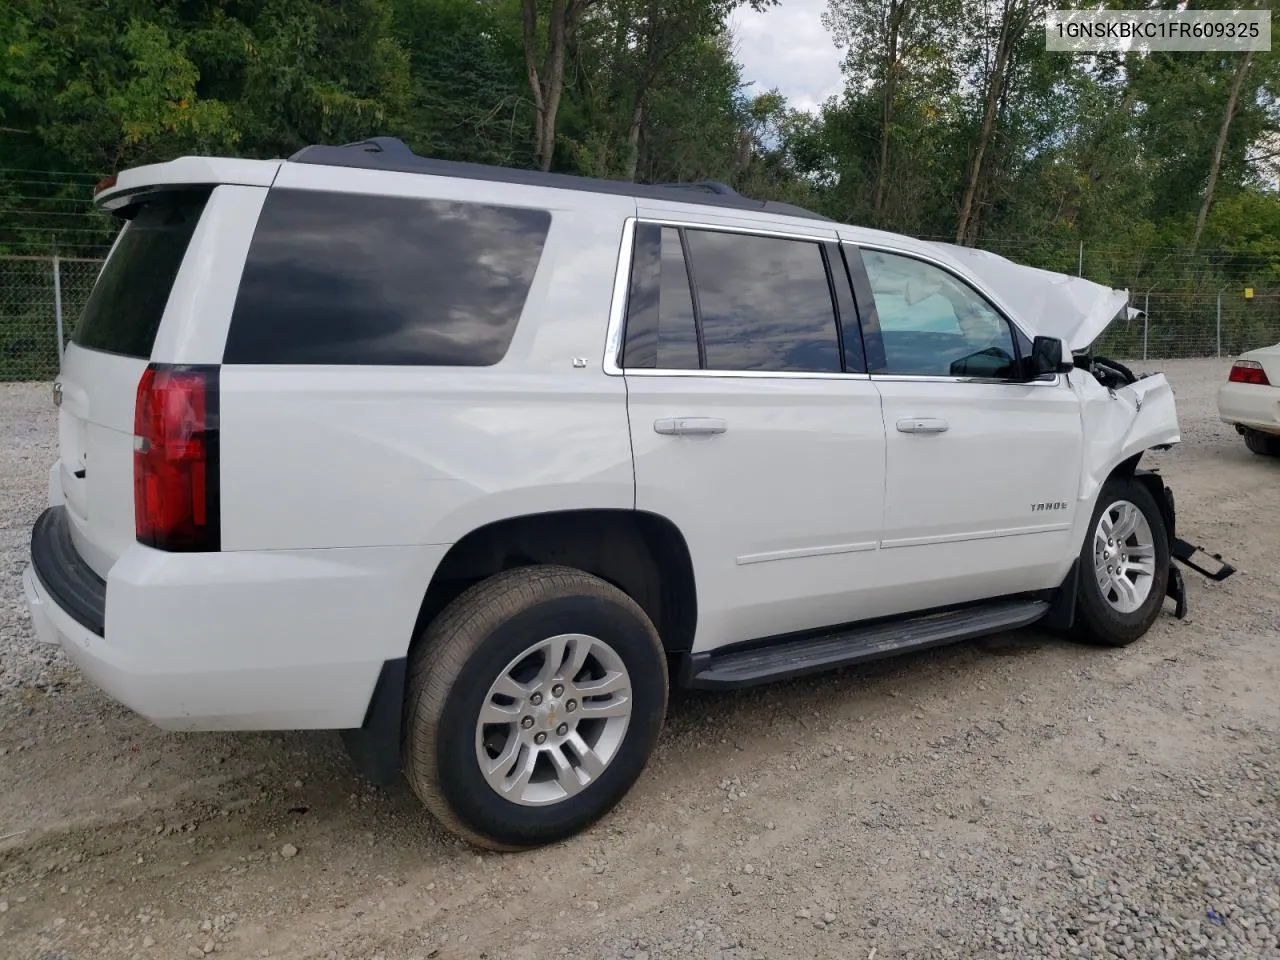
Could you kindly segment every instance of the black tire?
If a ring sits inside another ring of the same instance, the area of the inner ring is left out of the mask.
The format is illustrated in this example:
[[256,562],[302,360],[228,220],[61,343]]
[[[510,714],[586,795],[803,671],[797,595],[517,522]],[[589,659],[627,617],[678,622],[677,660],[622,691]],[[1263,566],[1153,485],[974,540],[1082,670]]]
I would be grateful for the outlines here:
[[[603,580],[576,569],[556,566],[534,566],[500,573],[472,587],[450,604],[424,631],[411,657],[402,742],[403,768],[413,790],[441,824],[476,845],[495,850],[520,850],[562,840],[585,829],[613,808],[631,788],[647,764],[664,721],[668,695],[667,657],[651,620],[629,596]],[[630,681],[631,713],[613,758],[581,792],[542,806],[530,806],[508,800],[486,781],[477,757],[477,721],[492,684],[511,661],[546,638],[568,633],[589,635],[609,645],[625,667]]]
[[[1113,478],[1103,485],[1093,512],[1079,558],[1079,582],[1077,598],[1076,635],[1087,642],[1114,647],[1130,645],[1146,633],[1159,615],[1166,594],[1171,558],[1170,542],[1161,512],[1149,488],[1140,481],[1130,478]],[[1094,537],[1103,513],[1123,501],[1131,503],[1141,512],[1152,534],[1155,567],[1148,595],[1136,610],[1127,613],[1118,609],[1106,598],[1095,574]]]
[[1251,452],[1263,456],[1280,457],[1280,437],[1267,434],[1251,429],[1246,429],[1243,435],[1246,446]]

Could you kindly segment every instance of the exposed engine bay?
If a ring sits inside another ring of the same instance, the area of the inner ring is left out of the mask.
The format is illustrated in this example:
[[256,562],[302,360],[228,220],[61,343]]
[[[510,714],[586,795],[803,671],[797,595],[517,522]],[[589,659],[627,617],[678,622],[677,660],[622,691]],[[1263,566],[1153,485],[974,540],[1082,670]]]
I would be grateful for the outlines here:
[[1103,357],[1094,356],[1088,353],[1074,355],[1073,359],[1076,367],[1092,374],[1102,386],[1112,390],[1127,386],[1147,377],[1150,374],[1136,374],[1128,367],[1118,361]]

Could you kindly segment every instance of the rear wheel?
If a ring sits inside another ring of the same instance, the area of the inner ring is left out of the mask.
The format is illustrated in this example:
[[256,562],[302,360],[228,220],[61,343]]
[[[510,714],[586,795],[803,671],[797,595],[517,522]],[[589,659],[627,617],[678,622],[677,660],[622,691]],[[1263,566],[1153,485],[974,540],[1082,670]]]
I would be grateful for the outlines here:
[[1089,532],[1081,553],[1077,614],[1079,632],[1085,640],[1111,646],[1125,646],[1144,635],[1158,616],[1166,591],[1171,560],[1169,539],[1160,510],[1148,487],[1136,480],[1116,478],[1104,484],[1093,513]]
[[1244,441],[1247,447],[1253,453],[1264,456],[1280,457],[1280,437],[1248,429],[1243,432]]
[[584,829],[615,806],[641,774],[654,746],[665,715],[668,686],[665,653],[650,619],[626,594],[599,578],[571,568],[539,566],[499,573],[463,593],[428,627],[412,658],[403,742],[404,767],[409,783],[430,811],[448,828],[478,845],[494,849],[521,849],[561,840]]

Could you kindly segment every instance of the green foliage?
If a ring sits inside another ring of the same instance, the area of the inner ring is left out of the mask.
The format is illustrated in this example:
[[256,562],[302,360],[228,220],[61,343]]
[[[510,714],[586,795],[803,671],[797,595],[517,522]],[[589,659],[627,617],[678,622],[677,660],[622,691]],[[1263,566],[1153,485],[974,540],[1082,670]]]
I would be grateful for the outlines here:
[[[309,142],[344,143],[379,133],[400,136],[422,155],[525,167],[535,166],[535,115],[525,57],[521,0],[8,0],[0,9],[0,252],[101,253],[113,227],[88,204],[95,179],[122,168],[191,153],[285,157]],[[985,115],[1004,19],[1036,0],[830,0],[824,20],[844,52],[845,89],[812,114],[793,110],[778,92],[745,90],[728,23],[744,0],[585,0],[568,45],[553,162],[563,172],[649,181],[721,180],[750,195],[792,201],[839,219],[926,237],[953,239]],[[1085,275],[1116,285],[1205,296],[1230,284],[1280,296],[1280,198],[1250,157],[1280,154],[1280,58],[1259,54],[1245,73],[1218,160],[1216,147],[1241,53],[1070,56],[1047,51],[1035,24],[1013,46],[1000,82],[966,237],[1024,262],[1074,274],[1083,244]],[[1196,218],[1215,164],[1216,184],[1203,236],[1190,254]],[[542,63],[551,4],[540,2],[534,61]],[[774,0],[745,0],[759,10]]]
[[532,126],[533,112],[523,68],[522,39],[513,12],[488,3],[459,4],[456,0],[398,0],[395,12],[395,34],[410,55],[411,95],[404,126],[405,139],[417,152],[446,159],[528,167],[533,164]]

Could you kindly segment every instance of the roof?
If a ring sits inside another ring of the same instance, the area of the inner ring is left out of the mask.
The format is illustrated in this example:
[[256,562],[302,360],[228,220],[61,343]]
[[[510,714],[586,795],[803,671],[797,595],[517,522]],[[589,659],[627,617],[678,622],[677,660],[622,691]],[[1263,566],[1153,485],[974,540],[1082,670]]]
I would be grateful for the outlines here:
[[467,162],[449,161],[419,156],[400,140],[393,137],[375,137],[370,139],[340,146],[316,145],[305,147],[290,157],[288,162],[399,172],[536,186],[697,204],[775,214],[831,222],[829,218],[794,205],[773,201],[763,201],[743,196],[724,184],[709,180],[690,183],[646,184]]

